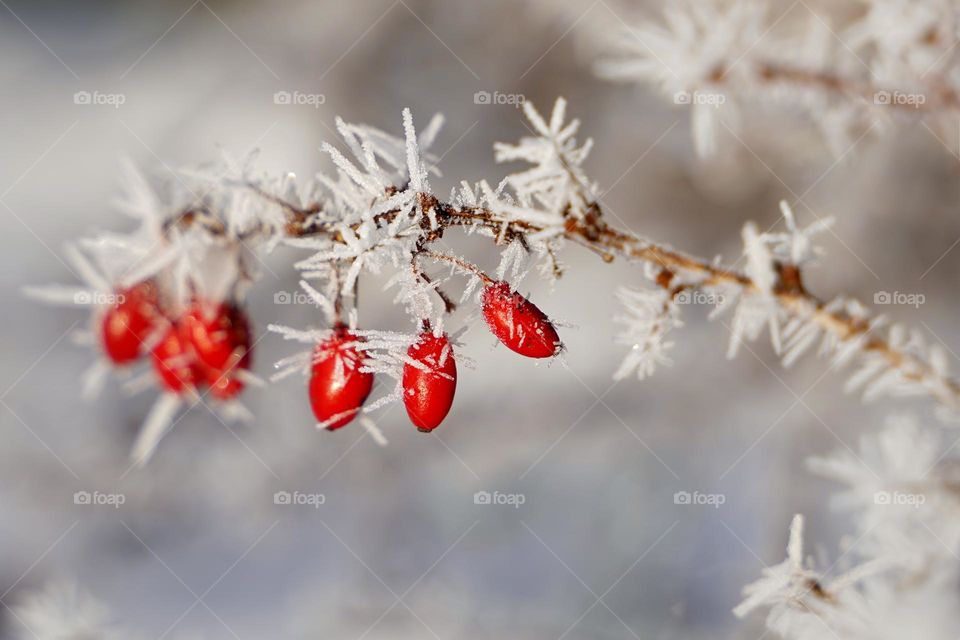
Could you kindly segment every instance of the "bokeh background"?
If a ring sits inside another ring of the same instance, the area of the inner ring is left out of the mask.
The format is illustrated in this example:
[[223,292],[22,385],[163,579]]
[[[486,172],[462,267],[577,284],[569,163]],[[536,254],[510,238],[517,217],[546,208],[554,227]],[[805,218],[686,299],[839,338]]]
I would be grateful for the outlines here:
[[[880,291],[924,294],[922,306],[884,308],[957,350],[955,275],[960,266],[957,159],[919,124],[863,138],[841,160],[830,154],[804,121],[757,109],[741,139],[727,138],[716,161],[695,159],[686,112],[648,89],[612,85],[594,78],[591,69],[614,28],[657,15],[658,3],[633,4],[614,0],[447,2],[423,0],[38,2],[0,1],[0,302],[4,327],[0,335],[0,638],[33,637],[13,612],[51,584],[75,583],[105,605],[126,638],[759,638],[763,621],[732,618],[741,587],[783,556],[788,522],[795,511],[808,515],[811,549],[833,563],[848,523],[829,508],[830,485],[806,474],[803,459],[856,443],[891,412],[927,409],[899,401],[867,406],[841,392],[843,377],[812,356],[785,372],[764,340],[726,361],[727,319],[706,322],[707,309],[692,306],[675,338],[674,363],[649,381],[611,381],[622,350],[614,343],[615,287],[643,280],[639,266],[604,262],[572,246],[563,257],[568,274],[554,286],[532,277],[523,283],[541,307],[563,322],[567,352],[561,361],[536,365],[499,348],[468,311],[458,312],[452,326],[472,325],[462,350],[477,366],[462,373],[455,408],[436,438],[418,434],[395,405],[377,416],[391,444],[381,449],[356,425],[332,435],[314,431],[302,381],[294,379],[245,394],[256,422],[226,427],[201,407],[182,419],[146,469],[129,471],[127,452],[154,394],[127,397],[115,383],[93,404],[81,400],[78,379],[92,357],[68,336],[87,321],[82,312],[43,307],[21,296],[22,285],[70,281],[60,246],[94,230],[131,224],[112,209],[124,157],[156,175],[257,146],[264,168],[307,175],[328,165],[317,149],[332,133],[335,115],[401,133],[400,110],[408,105],[421,125],[437,110],[448,119],[438,144],[444,177],[432,181],[442,194],[461,179],[498,181],[509,168],[494,165],[491,146],[526,134],[521,111],[509,105],[476,104],[476,91],[521,94],[545,110],[562,94],[597,146],[586,167],[603,188],[603,204],[616,223],[697,255],[737,260],[742,223],[775,224],[780,198],[793,203],[802,221],[835,215],[835,233],[823,237],[828,256],[808,277],[811,288],[827,297],[844,292],[868,302]],[[320,321],[309,307],[274,304],[274,292],[295,290],[294,250],[280,250],[249,301],[258,334],[272,321],[301,326]],[[364,324],[387,329],[409,328],[372,279],[363,289]],[[265,376],[292,345],[268,335],[257,346],[255,371]],[[124,495],[120,508],[73,504],[77,490]],[[320,508],[274,504],[276,491],[324,494]],[[721,507],[674,504],[678,490],[723,495]],[[492,269],[497,254],[481,241],[450,243]],[[474,504],[477,490],[523,495],[522,506]],[[120,107],[74,103],[78,90],[123,95]],[[275,104],[277,90],[324,95],[319,106]]]

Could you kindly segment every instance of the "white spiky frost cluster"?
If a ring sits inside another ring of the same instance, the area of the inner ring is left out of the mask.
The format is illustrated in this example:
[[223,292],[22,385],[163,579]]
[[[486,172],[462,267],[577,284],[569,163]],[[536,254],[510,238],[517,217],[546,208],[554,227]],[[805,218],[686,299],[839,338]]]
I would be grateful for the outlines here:
[[[445,309],[436,293],[455,276],[467,279],[459,303],[476,300],[482,280],[476,267],[459,256],[437,249],[423,250],[440,228],[437,200],[426,178],[435,170],[423,152],[436,136],[441,121],[436,117],[421,136],[417,136],[409,110],[404,112],[405,140],[398,140],[371,128],[338,122],[338,128],[354,159],[350,159],[330,145],[323,145],[338,169],[336,178],[319,177],[335,198],[328,208],[338,213],[326,223],[338,235],[322,234],[286,240],[287,244],[314,252],[294,265],[303,276],[300,286],[325,314],[327,327],[345,320],[337,316],[336,299],[355,299],[357,278],[364,272],[393,272],[386,288],[395,290],[395,302],[404,306],[418,328],[426,320],[437,334],[445,330]],[[534,167],[505,177],[495,189],[484,180],[474,186],[465,181],[452,191],[448,203],[456,210],[468,214],[483,210],[483,221],[464,218],[456,224],[466,232],[487,235],[504,248],[495,277],[517,283],[535,262],[544,276],[553,277],[558,269],[554,255],[562,247],[565,218],[584,216],[596,189],[580,168],[589,153],[591,142],[579,146],[575,137],[579,121],[564,122],[566,103],[562,98],[556,102],[548,124],[529,102],[523,106],[536,135],[524,137],[516,144],[496,144],[496,159],[501,162],[526,161]],[[401,380],[404,365],[423,366],[406,355],[407,348],[417,340],[416,334],[364,328],[354,308],[348,319],[351,332],[364,339],[351,345],[365,354],[362,370],[384,375],[395,380],[392,392],[364,406],[364,415],[402,397]],[[275,380],[299,371],[307,375],[313,359],[313,346],[329,338],[329,329],[300,330],[274,323],[268,329],[312,348],[278,362]],[[427,266],[441,266],[440,272],[425,277]],[[518,223],[527,231],[521,240],[514,236]],[[379,162],[391,164],[392,171],[384,172]],[[450,336],[454,343],[465,327]]]
[[[445,264],[450,272],[469,277],[474,285],[479,281],[467,262],[440,250],[425,256],[418,255],[431,233],[439,230],[437,202],[426,178],[434,169],[422,155],[438,131],[441,120],[435,117],[424,134],[417,137],[409,111],[404,112],[405,143],[372,128],[338,123],[339,130],[355,158],[351,161],[329,144],[323,147],[337,165],[337,178],[319,177],[333,195],[333,202],[322,207],[336,213],[327,222],[337,237],[325,233],[286,241],[291,245],[313,251],[311,256],[295,264],[305,278],[323,281],[322,297],[353,296],[356,279],[363,271],[378,273],[386,267],[397,272],[390,284],[399,288],[398,300],[407,302],[413,317],[443,323],[430,292],[441,282],[431,278],[429,283],[417,278],[417,269],[408,268],[413,261]],[[582,216],[593,189],[580,167],[589,150],[589,142],[579,148],[574,137],[579,122],[564,123],[565,101],[559,98],[548,125],[530,103],[524,109],[538,135],[524,138],[516,145],[496,144],[496,158],[501,162],[523,160],[535,167],[506,177],[495,190],[485,180],[474,186],[464,182],[450,194],[449,203],[460,211],[482,209],[489,214],[483,223],[469,221],[457,224],[468,232],[489,235],[505,248],[499,275],[509,268],[515,275],[525,258],[524,248],[542,258],[548,250],[559,248],[565,215]],[[524,223],[540,231],[525,235],[521,246],[508,236],[514,223]],[[393,172],[383,172],[378,161],[393,164]]]
[[743,112],[761,106],[788,112],[803,111],[820,130],[834,154],[843,155],[868,128],[886,126],[896,119],[921,117],[948,144],[956,144],[959,81],[958,10],[953,0],[890,0],[867,2],[844,0],[828,3],[773,4],[759,0],[686,0],[666,4],[663,23],[649,21],[619,31],[609,58],[598,63],[598,74],[613,80],[651,84],[660,89],[677,104],[690,105],[697,152],[702,156],[714,155],[726,127],[738,134]]
[[625,326],[616,339],[618,343],[630,348],[614,375],[614,380],[620,380],[634,373],[641,380],[652,375],[658,365],[670,365],[671,361],[667,353],[675,344],[665,338],[672,328],[682,326],[678,309],[669,292],[658,290],[641,290],[622,287],[617,291],[617,296],[627,313],[613,317],[615,321]]
[[[653,374],[657,365],[670,363],[665,354],[674,344],[664,338],[670,330],[681,325],[680,316],[681,305],[701,301],[712,308],[710,318],[717,318],[732,309],[728,355],[734,358],[743,342],[756,340],[765,329],[769,329],[777,353],[783,352],[785,336],[787,340],[784,361],[788,365],[810,346],[808,333],[799,329],[808,325],[794,320],[772,296],[778,279],[774,266],[776,261],[798,265],[809,265],[822,251],[811,242],[814,236],[830,227],[831,220],[818,221],[806,228],[798,228],[791,208],[783,201],[781,208],[785,221],[786,231],[760,233],[755,224],[749,222],[743,229],[743,258],[746,265],[745,272],[755,286],[751,289],[711,280],[700,270],[671,270],[668,284],[657,290],[647,291],[624,288],[617,293],[627,312],[614,318],[624,326],[617,338],[618,343],[629,346],[630,350],[615,375],[618,380],[635,371],[640,379]],[[655,282],[662,271],[654,261],[646,265],[646,276]],[[821,336],[817,331],[812,338]]]
[[864,437],[858,452],[845,448],[829,456],[807,461],[814,472],[847,485],[834,499],[835,507],[853,513],[856,530],[843,542],[841,555],[828,567],[818,570],[804,557],[802,545],[803,518],[796,516],[791,527],[787,560],[764,570],[760,579],[744,588],[744,600],[733,612],[741,618],[758,609],[767,610],[767,628],[788,640],[810,640],[828,637],[856,640],[893,640],[907,637],[922,640],[946,640],[960,635],[960,613],[955,605],[956,584],[960,576],[960,560],[956,554],[960,538],[960,498],[956,458],[945,453],[939,431],[923,428],[907,418],[894,418],[882,431]]
[[588,139],[580,147],[575,136],[581,123],[576,118],[565,124],[566,101],[560,98],[555,104],[549,123],[538,113],[531,103],[524,102],[524,112],[534,129],[533,136],[523,137],[518,144],[495,143],[495,158],[499,162],[523,161],[534,165],[531,169],[508,176],[505,180],[506,184],[513,189],[520,204],[525,210],[544,209],[556,218],[570,215],[576,218],[582,218],[598,195],[596,186],[583,171],[582,166],[593,146],[593,139]]

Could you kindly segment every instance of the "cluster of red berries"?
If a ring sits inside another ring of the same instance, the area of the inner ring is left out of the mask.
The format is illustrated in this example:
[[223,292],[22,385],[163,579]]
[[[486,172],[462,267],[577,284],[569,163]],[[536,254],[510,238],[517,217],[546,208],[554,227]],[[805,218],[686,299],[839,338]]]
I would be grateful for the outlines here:
[[[341,324],[334,327],[331,336],[315,348],[309,386],[310,403],[317,420],[331,431],[343,427],[354,419],[372,390],[375,374],[363,368],[362,350],[357,347],[365,340]],[[415,343],[409,347],[401,381],[404,404],[411,422],[422,432],[430,432],[440,425],[451,408],[456,388],[457,370],[453,349],[446,334],[437,335],[426,323]],[[545,358],[555,356],[561,349],[560,339],[552,323],[539,308],[502,281],[490,281],[485,285],[482,295],[482,311],[489,329],[505,346],[522,355],[533,358]]]
[[[208,386],[213,397],[225,401],[239,394],[244,387],[240,372],[250,368],[252,347],[250,325],[246,313],[234,303],[211,304],[196,301],[184,312],[173,318],[162,310],[156,284],[145,282],[118,293],[116,303],[105,310],[101,320],[101,338],[105,354],[116,366],[132,363],[145,352],[145,344],[154,343],[151,352],[153,368],[162,387],[173,393],[190,392],[201,386]],[[332,432],[353,421],[373,389],[374,374],[363,367],[362,338],[338,323],[328,338],[315,347],[309,385],[310,404],[317,420]],[[436,334],[426,322],[416,342],[409,347],[401,378],[404,405],[412,424],[425,433],[438,427],[450,411],[456,390],[457,370],[453,348],[446,334]],[[502,281],[489,281],[482,292],[482,312],[489,328],[499,341],[515,352],[530,358],[552,358],[562,347],[552,322],[539,308]]]
[[160,383],[166,390],[176,393],[192,391],[200,386],[209,386],[211,395],[220,400],[228,400],[240,393],[244,385],[237,372],[249,369],[251,358],[251,335],[249,321],[244,311],[233,303],[207,304],[197,301],[178,317],[172,318],[162,311],[156,286],[149,281],[118,293],[117,302],[105,311],[101,320],[101,338],[105,354],[115,365],[125,365],[137,360],[154,337],[154,333],[163,333],[151,350],[152,363]]

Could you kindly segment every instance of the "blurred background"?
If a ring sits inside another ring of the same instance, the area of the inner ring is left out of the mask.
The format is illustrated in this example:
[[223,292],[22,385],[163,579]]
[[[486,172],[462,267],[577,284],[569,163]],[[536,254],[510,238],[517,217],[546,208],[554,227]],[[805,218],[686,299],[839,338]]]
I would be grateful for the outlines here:
[[[257,417],[251,425],[225,425],[201,407],[182,417],[147,468],[129,470],[127,451],[153,399],[153,390],[130,398],[113,382],[93,404],[82,401],[78,379],[92,357],[68,336],[87,321],[82,312],[44,307],[21,297],[22,285],[71,281],[60,246],[98,228],[125,228],[130,222],[112,210],[123,157],[156,174],[259,147],[262,167],[307,176],[327,164],[317,148],[332,135],[335,115],[401,134],[401,109],[410,106],[421,127],[436,110],[448,118],[436,149],[444,157],[435,189],[443,194],[462,179],[497,181],[511,169],[494,164],[491,144],[527,135],[520,108],[476,98],[477,92],[522,95],[545,111],[562,94],[596,147],[586,169],[600,183],[610,221],[696,255],[737,260],[743,223],[775,224],[780,198],[793,202],[804,225],[816,216],[836,216],[835,234],[824,236],[827,258],[807,276],[810,288],[825,297],[845,293],[869,302],[881,291],[923,294],[923,305],[884,308],[957,350],[955,279],[960,266],[957,159],[922,125],[861,139],[840,162],[824,148],[808,125],[781,113],[759,117],[713,161],[695,159],[687,112],[648,90],[607,84],[591,74],[611,30],[658,14],[659,4],[610,0],[447,2],[436,0],[3,2],[0,7],[0,290],[5,328],[0,334],[0,638],[46,637],[21,608],[56,607],[35,595],[55,585],[74,584],[104,605],[124,638],[704,638],[761,636],[762,620],[737,621],[730,612],[743,585],[783,558],[788,522],[795,512],[807,514],[811,549],[832,564],[848,524],[829,508],[830,485],[806,474],[803,458],[856,444],[890,412],[910,410],[926,416],[927,405],[888,401],[867,407],[840,390],[845,379],[811,356],[784,372],[764,339],[727,361],[728,319],[706,322],[707,308],[689,307],[669,366],[647,381],[611,380],[623,349],[614,343],[615,287],[643,280],[639,266],[604,262],[572,246],[563,257],[568,272],[554,287],[531,276],[523,285],[543,309],[563,322],[564,359],[537,365],[499,348],[468,311],[459,311],[451,326],[473,325],[461,349],[477,366],[461,373],[455,409],[435,438],[416,433],[396,404],[385,407],[376,418],[391,443],[381,449],[356,425],[333,434],[315,432],[302,380],[291,379],[243,397]],[[275,292],[296,290],[293,249],[274,252],[249,304],[259,337],[271,321],[303,327],[320,319],[308,306],[274,304]],[[378,284],[364,285],[365,323],[384,329],[409,329]],[[268,335],[257,346],[254,371],[264,376],[296,347]],[[497,253],[482,241],[447,240],[492,270]],[[74,504],[76,491],[124,496],[121,506]],[[675,493],[722,495],[720,506],[676,504]],[[321,505],[275,504],[277,491],[324,497]],[[497,492],[523,504],[475,504],[478,491]],[[310,103],[277,104],[280,91],[321,96]],[[74,100],[78,91],[111,98]],[[60,614],[75,621],[92,612]]]

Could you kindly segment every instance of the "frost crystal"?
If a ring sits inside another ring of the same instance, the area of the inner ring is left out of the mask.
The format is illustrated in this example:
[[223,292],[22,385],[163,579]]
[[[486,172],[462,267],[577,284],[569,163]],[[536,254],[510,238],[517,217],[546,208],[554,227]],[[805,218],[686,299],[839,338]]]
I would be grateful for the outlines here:
[[524,112],[534,129],[535,137],[523,137],[518,144],[497,143],[494,148],[496,160],[502,162],[521,160],[534,164],[534,168],[506,177],[506,183],[515,190],[519,201],[524,207],[542,208],[558,216],[583,217],[589,205],[595,201],[597,193],[596,187],[587,177],[581,166],[592,148],[592,138],[579,147],[575,136],[581,123],[575,119],[564,125],[566,101],[560,97],[555,104],[548,124],[530,102],[523,102]]
[[871,621],[862,615],[867,611],[869,601],[863,593],[855,588],[860,581],[888,569],[887,563],[880,561],[866,563],[831,580],[805,565],[803,555],[803,516],[795,515],[791,524],[786,558],[782,563],[763,569],[761,578],[743,588],[745,598],[733,611],[736,616],[744,617],[757,608],[766,607],[770,609],[767,619],[767,626],[782,637],[798,640],[811,640],[826,637],[856,638],[866,640],[872,632]]
[[697,149],[702,157],[716,154],[721,111],[725,114],[728,125],[737,121],[735,106],[727,100],[728,92],[725,85],[739,81],[738,66],[747,67],[745,59],[762,40],[765,30],[763,22],[765,10],[760,3],[708,1],[699,2],[681,2],[669,5],[665,12],[666,27],[648,22],[638,27],[620,29],[613,42],[614,56],[597,64],[598,74],[611,80],[648,82],[658,87],[677,104],[691,105]]
[[834,220],[830,218],[820,219],[803,229],[798,228],[793,210],[786,201],[780,201],[780,207],[787,229],[786,233],[765,233],[765,240],[770,246],[771,252],[774,257],[784,263],[796,266],[804,266],[814,261],[823,254],[822,249],[813,243],[813,238],[817,235],[828,230],[833,226]]
[[653,374],[658,365],[668,365],[672,362],[666,353],[673,347],[673,342],[665,340],[665,336],[671,329],[682,325],[677,308],[668,292],[620,288],[616,294],[627,314],[617,316],[613,319],[625,326],[617,336],[617,343],[628,346],[629,350],[613,376],[615,380],[620,380],[634,373],[641,380]]

